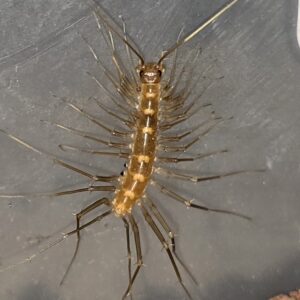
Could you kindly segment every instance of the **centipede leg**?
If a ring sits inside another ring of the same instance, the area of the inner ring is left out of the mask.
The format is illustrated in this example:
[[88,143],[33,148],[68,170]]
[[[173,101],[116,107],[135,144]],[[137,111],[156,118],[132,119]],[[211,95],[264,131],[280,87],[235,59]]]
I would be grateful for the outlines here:
[[118,176],[111,175],[113,176],[100,176],[91,174],[73,166],[61,160],[55,159],[54,162],[64,167],[82,175],[89,178],[94,181],[111,182],[115,181],[118,177]]
[[[101,138],[96,136],[91,133],[90,133],[83,131],[67,126],[57,123],[47,122],[49,121],[44,121],[42,122],[48,123],[66,131],[67,131],[75,135],[77,135],[85,138],[105,145],[111,147],[115,147],[119,145],[120,145],[123,147],[127,146],[126,145],[126,143],[113,143],[109,141],[101,139]],[[112,130],[110,133],[115,136],[119,133],[117,133],[116,132]],[[114,132],[115,132],[115,134],[113,134]]]
[[[130,238],[130,229],[129,224],[125,217],[123,217],[122,220],[123,220],[126,232],[126,237],[127,249],[128,267],[128,271],[129,285],[132,286],[132,276],[131,259],[131,255]],[[130,297],[132,300],[132,296],[130,293]]]
[[86,72],[86,74],[92,78],[95,82],[109,97],[114,104],[124,112],[124,113],[129,114],[131,113],[130,109],[126,108],[118,102],[121,102],[117,99],[116,98],[111,91],[106,88],[96,77],[89,72]]
[[226,149],[222,150],[216,151],[200,154],[198,154],[193,157],[177,158],[179,157],[159,157],[157,158],[159,162],[166,163],[176,163],[187,162],[191,162],[197,160],[203,159],[208,157],[223,153],[227,153],[229,151]]
[[[103,104],[98,101],[96,102],[98,106],[108,114],[112,116],[123,123],[125,125],[131,129],[135,128],[134,127],[134,123],[131,120],[125,119],[121,117],[120,116],[120,115],[112,111],[108,108],[103,105]],[[129,134],[128,132],[127,134]]]
[[[132,71],[131,70],[135,70],[135,64],[133,59],[132,52],[129,51],[129,48],[127,44],[125,44],[127,56],[128,60],[129,59],[131,67],[130,73],[131,76],[136,85],[138,85],[137,79],[135,73]],[[124,20],[122,16],[121,17],[123,28],[123,32],[124,38],[128,43],[128,36],[126,28],[126,25]]]
[[[99,17],[95,12],[94,14],[98,28],[102,34],[103,37],[107,45],[107,46],[111,46],[114,54],[116,52],[113,41],[111,32],[109,29],[106,31],[109,33],[110,37],[107,37],[107,33],[105,34],[103,30],[102,29],[103,26],[101,26]],[[127,54],[127,58],[128,58],[131,64],[131,69],[133,70],[135,69],[135,65],[133,59],[132,54],[129,50],[129,48],[127,44],[125,43],[126,50]],[[121,15],[121,17],[123,30],[123,37],[126,42],[128,42],[128,37],[124,20]],[[130,71],[126,71],[129,72],[136,85],[138,84],[134,72]],[[111,41],[111,43],[108,42],[109,38]]]
[[115,180],[119,177],[117,176],[103,176],[93,175],[80,169],[73,166],[63,160],[59,159],[55,156],[44,151],[39,149],[36,147],[7,132],[0,128],[0,132],[4,134],[8,137],[16,142],[21,145],[34,152],[40,154],[38,155],[43,155],[52,160],[54,163],[66,168],[91,179],[91,180],[96,181],[110,182]]
[[199,136],[195,138],[190,142],[182,146],[172,146],[159,144],[158,149],[163,151],[166,152],[185,152],[187,150],[198,141],[199,141],[200,137],[201,136]]
[[75,260],[78,253],[79,248],[81,239],[80,231],[83,229],[80,225],[80,221],[82,217],[90,212],[104,204],[105,204],[110,207],[110,201],[106,198],[102,198],[89,205],[78,213],[76,215],[76,229],[73,231],[68,233],[67,235],[71,235],[72,232],[76,232],[77,240],[75,250],[72,257],[70,262],[61,281],[60,280],[60,284],[61,286],[64,282]]
[[[52,96],[55,98],[56,98],[65,103],[66,105],[74,110],[92,122],[109,133],[116,136],[120,136],[120,137],[129,135],[131,133],[125,132],[118,132],[109,127],[105,125],[97,118],[93,116],[92,115],[81,108],[72,103],[65,98],[57,96],[58,95],[53,94]],[[88,99],[95,99],[92,97]]]
[[128,286],[122,298],[122,300],[123,300],[129,295],[130,295],[132,288],[134,282],[143,264],[142,252],[141,249],[140,236],[138,226],[132,214],[131,214],[128,216],[129,220],[134,236],[134,237],[136,248],[137,261],[136,266],[135,272],[133,274],[131,281]]
[[110,191],[112,192],[116,190],[115,186],[89,186],[89,187],[71,190],[66,190],[59,192],[48,192],[34,193],[14,194],[0,194],[0,198],[16,198],[35,197],[54,197],[68,195],[84,192],[104,191]]
[[189,299],[193,299],[192,298],[190,294],[184,284],[182,279],[178,268],[168,244],[165,239],[163,235],[159,229],[151,216],[143,204],[142,202],[141,204],[141,209],[144,217],[146,221],[149,225],[163,246],[163,247],[166,251],[172,264],[174,270],[176,274],[178,280],[185,292],[189,298]]
[[197,286],[198,284],[195,278],[191,272],[182,260],[178,255],[176,251],[175,236],[171,228],[168,224],[164,217],[160,212],[157,207],[152,200],[152,199],[147,196],[147,197],[144,198],[146,203],[147,203],[150,210],[153,214],[154,216],[160,224],[167,234],[170,239],[171,243],[171,249],[174,256],[183,268],[193,281]]
[[[177,48],[174,53],[173,59],[170,71],[170,75],[168,80],[164,88],[166,93],[168,93],[172,87],[172,84],[174,80],[177,66],[177,62],[178,50]],[[178,41],[182,32],[182,30],[180,30],[177,40]]]
[[88,42],[83,36],[81,36],[84,41],[87,45],[92,54],[95,59],[97,63],[102,69],[104,73],[104,74],[107,78],[113,85],[118,92],[122,95],[124,95],[127,97],[121,97],[122,100],[126,100],[126,101],[133,109],[136,104],[137,104],[135,99],[132,94],[126,92],[129,92],[123,88],[125,87],[119,85],[118,81],[113,75],[105,66],[102,61],[101,61],[92,47]]
[[69,145],[63,144],[58,145],[58,147],[64,151],[70,151],[68,150],[75,151],[79,151],[79,152],[92,154],[99,155],[112,156],[116,156],[120,158],[126,158],[126,160],[129,156],[129,153],[123,152],[122,151],[118,152],[113,152],[96,150],[94,149],[77,147]]
[[188,208],[196,208],[204,211],[220,213],[232,215],[245,219],[249,221],[251,220],[251,218],[243,214],[227,210],[210,208],[206,206],[192,203],[194,201],[185,198],[173,191],[172,191],[164,186],[155,181],[153,181],[154,185],[158,187],[162,193],[179,202],[183,204]]
[[240,174],[251,173],[260,173],[265,172],[265,169],[249,170],[242,170],[219,174],[206,176],[193,176],[185,174],[178,172],[175,170],[171,170],[164,168],[157,168],[155,169],[158,174],[165,175],[178,179],[190,181],[195,182],[201,182],[219,179]]
[[[192,144],[190,143],[186,144],[188,145],[181,146],[177,146],[171,147],[163,143],[164,141],[164,137],[161,138],[159,146],[162,149],[171,149],[169,150],[171,153],[173,148],[174,152],[182,151],[186,150],[192,145],[198,141],[200,140],[200,138],[205,136],[219,124],[224,120],[214,119],[213,118],[213,122],[210,120],[205,121],[198,125],[194,130],[190,130],[187,134],[188,135],[194,132],[198,129],[204,126],[209,124],[211,122],[213,123],[210,125],[197,136],[192,142]],[[176,136],[174,137],[170,136],[172,137],[165,137],[166,138],[176,138]],[[164,125],[168,127],[169,125]],[[174,126],[172,125],[170,126],[172,127]]]

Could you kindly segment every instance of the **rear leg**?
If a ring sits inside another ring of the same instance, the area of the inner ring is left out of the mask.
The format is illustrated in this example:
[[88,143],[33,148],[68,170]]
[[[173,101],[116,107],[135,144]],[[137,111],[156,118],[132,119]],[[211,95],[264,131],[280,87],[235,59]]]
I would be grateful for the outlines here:
[[[126,232],[126,237],[127,249],[128,267],[128,271],[129,285],[132,286],[132,270],[131,266],[132,260],[131,254],[130,239],[130,227],[128,222],[124,216],[122,219],[123,220]],[[130,292],[130,299],[132,300],[132,295]]]
[[184,290],[189,299],[192,299],[192,297],[184,284],[178,268],[168,244],[165,239],[163,235],[159,229],[151,216],[142,202],[141,204],[141,209],[144,217],[146,221],[149,225],[163,246],[164,250],[166,251],[169,258],[172,264],[174,270],[176,274],[178,280],[180,284]]
[[176,251],[175,235],[172,230],[170,226],[168,224],[165,218],[160,212],[157,207],[152,200],[152,199],[147,196],[147,197],[144,198],[144,200],[147,204],[151,212],[167,234],[170,240],[171,244],[171,249],[174,256],[183,268],[193,281],[197,286],[198,284],[195,278],[191,272],[178,255]]
[[133,284],[143,264],[143,261],[141,247],[139,230],[138,226],[132,214],[131,214],[129,215],[128,216],[129,220],[134,236],[135,243],[136,247],[136,251],[137,259],[136,268],[131,279],[127,288],[122,298],[122,300],[123,300],[128,296],[131,294]]
[[76,233],[77,239],[75,250],[70,262],[60,283],[61,286],[64,282],[77,256],[80,244],[81,238],[80,231],[84,228],[86,224],[85,223],[84,227],[80,226],[80,222],[81,218],[90,212],[104,204],[108,206],[110,206],[110,201],[106,198],[102,198],[89,205],[78,213],[76,215],[76,229],[71,232],[68,233],[67,236],[71,235]]

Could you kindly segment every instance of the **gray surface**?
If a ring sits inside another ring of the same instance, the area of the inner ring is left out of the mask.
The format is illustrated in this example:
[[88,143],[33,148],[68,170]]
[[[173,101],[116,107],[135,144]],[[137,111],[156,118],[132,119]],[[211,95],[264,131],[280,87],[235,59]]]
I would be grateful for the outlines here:
[[[252,224],[237,218],[203,213],[186,209],[161,196],[161,205],[178,235],[178,251],[200,283],[198,288],[193,286],[184,272],[183,276],[196,299],[248,299],[265,299],[280,292],[299,288],[300,270],[299,174],[300,86],[300,52],[297,47],[295,31],[296,21],[296,1],[267,0],[241,1],[235,8],[186,48],[194,48],[199,42],[206,53],[195,68],[204,69],[213,62],[214,85],[202,96],[213,103],[218,114],[227,117],[234,116],[233,120],[226,122],[205,139],[198,150],[230,148],[230,153],[212,158],[196,166],[201,171],[220,171],[268,167],[266,174],[246,174],[196,186],[184,184],[180,187],[185,195],[199,195],[204,204],[241,211],[253,217]],[[91,70],[100,73],[77,32],[81,32],[97,45],[95,23],[91,17],[62,32],[62,28],[80,18],[88,15],[86,6],[79,1],[72,2],[27,0],[23,1],[5,1],[0,2],[0,57],[4,57],[0,62],[0,127],[50,152],[69,157],[58,150],[56,145],[63,141],[83,145],[81,140],[40,122],[41,118],[89,129],[90,124],[52,97],[50,93],[71,97],[76,104],[87,105],[86,98],[100,92],[85,72]],[[64,286],[59,287],[59,283],[74,248],[73,238],[43,254],[31,262],[0,274],[0,299],[119,299],[127,283],[125,237],[122,222],[111,217],[87,230],[84,236],[79,256]],[[20,200],[0,199],[0,263],[5,267],[37,251],[39,241],[46,245],[44,238],[53,235],[53,240],[73,222],[72,214],[78,211],[92,199],[87,194],[61,198]],[[199,22],[225,1],[181,1],[102,1],[103,6],[116,19],[121,13],[126,20],[131,37],[146,52],[159,54],[161,50],[174,43],[182,25],[188,31],[194,29]],[[0,191],[4,193],[15,192],[49,191],[85,182],[82,178],[56,166],[49,161],[17,145],[0,134],[1,152]],[[140,221],[144,254],[146,267],[142,270],[134,289],[135,299],[184,299],[184,294],[177,282],[169,261],[151,232]],[[111,170],[121,171],[122,163],[84,156],[72,155],[71,159],[97,166],[99,173]],[[28,59],[41,51],[42,55]]]

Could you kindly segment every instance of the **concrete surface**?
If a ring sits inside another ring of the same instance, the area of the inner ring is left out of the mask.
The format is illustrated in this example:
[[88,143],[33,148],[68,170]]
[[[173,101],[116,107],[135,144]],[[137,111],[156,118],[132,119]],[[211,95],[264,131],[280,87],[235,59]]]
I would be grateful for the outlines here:
[[[268,168],[264,174],[250,173],[196,185],[177,181],[169,184],[186,196],[199,199],[203,204],[242,212],[252,217],[253,221],[249,222],[230,216],[211,214],[186,209],[173,201],[154,192],[154,197],[178,235],[178,252],[199,282],[196,288],[183,270],[182,276],[195,299],[221,300],[263,300],[280,293],[299,288],[300,282],[300,163],[300,83],[300,51],[296,40],[297,1],[265,0],[241,1],[233,9],[189,44],[179,53],[183,59],[192,49],[202,47],[203,53],[195,67],[197,73],[212,66],[208,72],[213,84],[202,97],[203,102],[212,102],[218,115],[233,119],[223,123],[191,151],[197,152],[228,148],[230,152],[193,164],[195,174],[247,169]],[[97,128],[53,97],[51,93],[72,98],[73,102],[86,107],[102,119],[109,121],[102,111],[95,111],[87,99],[91,96],[105,97],[86,73],[87,71],[103,77],[78,32],[84,35],[97,49],[101,58],[106,55],[93,19],[84,1],[77,1],[3,0],[0,4],[0,73],[0,127],[47,151],[87,166],[101,174],[118,173],[123,169],[123,161],[62,152],[56,146],[62,142],[79,146],[95,145],[39,121],[46,120],[96,132]],[[84,231],[80,253],[64,285],[59,284],[73,251],[75,239],[71,238],[47,251],[31,262],[0,273],[0,300],[62,299],[120,299],[127,283],[126,245],[123,224],[113,216]],[[20,261],[55,239],[72,227],[75,213],[94,199],[95,195],[79,194],[57,198],[0,199],[0,269]],[[101,1],[102,6],[119,23],[118,15],[123,14],[131,37],[149,57],[153,55],[158,57],[161,51],[174,43],[181,28],[188,33],[226,1],[189,1],[118,1]],[[49,159],[27,150],[0,134],[0,193],[49,191],[87,184],[85,179],[52,163]],[[167,257],[153,234],[139,216],[145,265],[134,286],[134,299],[184,299],[185,295],[180,287]],[[190,163],[180,167],[188,172],[192,167]],[[184,126],[192,126],[198,119],[194,118]],[[194,93],[202,86],[201,80]]]

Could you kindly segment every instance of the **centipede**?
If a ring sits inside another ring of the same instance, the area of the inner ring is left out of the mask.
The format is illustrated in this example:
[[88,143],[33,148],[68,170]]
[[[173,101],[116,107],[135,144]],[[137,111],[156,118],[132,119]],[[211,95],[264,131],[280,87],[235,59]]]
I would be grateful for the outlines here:
[[[92,97],[92,101],[111,118],[120,123],[123,129],[116,129],[63,96],[53,95],[53,97],[90,122],[100,131],[111,135],[111,140],[76,128],[58,123],[51,123],[56,127],[69,133],[101,145],[105,149],[84,148],[66,144],[59,144],[59,149],[65,152],[71,151],[123,160],[124,168],[121,174],[94,174],[35,146],[5,130],[0,129],[1,133],[25,148],[52,161],[57,165],[90,181],[87,187],[46,193],[42,192],[34,195],[57,197],[80,193],[91,193],[97,195],[97,200],[86,206],[75,215],[76,225],[74,229],[68,232],[33,255],[1,270],[6,271],[19,265],[30,261],[47,250],[71,237],[76,237],[75,249],[60,283],[64,284],[77,257],[84,229],[107,218],[117,218],[125,227],[128,267],[128,284],[121,296],[122,300],[132,297],[136,280],[145,262],[139,223],[136,218],[138,214],[150,229],[161,245],[170,262],[177,280],[188,299],[195,299],[185,284],[182,273],[196,281],[176,251],[176,236],[167,219],[159,207],[159,201],[148,192],[150,187],[166,198],[187,208],[207,212],[231,215],[250,221],[250,217],[238,212],[199,204],[162,181],[161,177],[183,182],[201,183],[249,172],[260,172],[265,170],[240,170],[217,174],[198,176],[174,167],[186,162],[196,163],[200,160],[224,153],[227,149],[218,150],[205,153],[189,154],[188,150],[198,143],[223,120],[212,111],[207,119],[201,122],[194,128],[180,130],[179,126],[201,111],[210,109],[210,104],[200,103],[201,94],[192,98],[197,79],[193,80],[192,70],[185,64],[179,69],[177,62],[178,52],[197,35],[208,27],[239,2],[239,0],[229,1],[186,36],[181,37],[182,33],[178,33],[178,38],[174,45],[163,51],[158,61],[146,61],[141,51],[130,39],[123,18],[121,28],[112,23],[96,1],[86,1],[90,7],[100,34],[111,55],[111,62],[115,69],[114,73],[106,67],[94,48],[84,36],[81,37],[100,70],[110,84],[110,88],[106,87],[95,75],[88,73],[90,77],[111,101],[111,108],[101,102],[101,97]],[[24,194],[0,195],[1,198],[10,198],[26,197],[25,193]],[[185,74],[191,79],[186,80],[183,87],[179,88],[179,83]],[[116,40],[121,41],[125,55],[120,54],[120,49],[116,45]],[[132,249],[134,249],[136,259],[133,265]],[[89,214],[97,212],[95,217],[88,219]],[[192,58],[196,61],[200,50]]]

